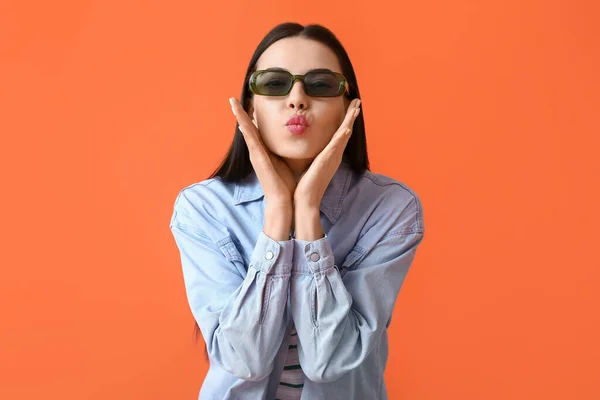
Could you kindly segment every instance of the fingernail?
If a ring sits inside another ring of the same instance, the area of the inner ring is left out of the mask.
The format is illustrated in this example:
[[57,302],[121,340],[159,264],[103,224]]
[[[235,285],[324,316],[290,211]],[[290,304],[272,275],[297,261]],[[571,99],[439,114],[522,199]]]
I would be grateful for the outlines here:
[[230,104],[231,107],[235,106],[234,105],[233,100],[234,99],[230,98],[228,100]]
[[361,102],[360,98],[357,102],[356,106],[359,107],[361,103]]
[[355,111],[354,116],[357,117],[360,111],[360,108],[357,108]]

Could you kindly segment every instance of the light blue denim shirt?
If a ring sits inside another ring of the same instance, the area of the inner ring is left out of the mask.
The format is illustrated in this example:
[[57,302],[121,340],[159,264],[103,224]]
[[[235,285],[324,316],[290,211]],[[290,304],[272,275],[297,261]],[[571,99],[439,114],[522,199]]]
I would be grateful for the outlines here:
[[367,171],[360,175],[353,173],[348,164],[342,162],[324,194],[320,208],[321,223],[326,237],[313,241],[297,240],[275,241],[263,233],[265,199],[259,181],[254,173],[239,183],[227,183],[218,178],[208,179],[183,188],[175,201],[170,227],[180,253],[186,292],[191,311],[200,328],[208,348],[210,367],[199,393],[199,399],[273,400],[285,362],[292,326],[297,329],[299,361],[306,377],[301,398],[309,400],[373,400],[387,399],[384,372],[388,356],[388,329],[397,297],[424,234],[424,222],[420,198],[407,185],[389,177]]

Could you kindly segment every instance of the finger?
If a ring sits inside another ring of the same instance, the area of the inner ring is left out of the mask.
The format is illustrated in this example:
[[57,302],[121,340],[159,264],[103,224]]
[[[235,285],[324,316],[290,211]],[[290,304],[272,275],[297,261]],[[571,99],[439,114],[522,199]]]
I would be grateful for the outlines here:
[[355,120],[360,112],[360,103],[361,103],[360,99],[354,99],[349,106],[344,120],[339,130],[343,133],[348,128],[352,129]]
[[274,163],[268,151],[261,138],[257,128],[247,114],[237,99],[232,97],[229,100],[232,110],[238,122],[240,130],[246,142],[250,156],[250,160],[261,184],[265,186],[263,189],[268,191],[269,188],[275,187],[276,183],[274,179]]
[[349,106],[344,119],[331,140],[340,138],[349,137],[352,131],[354,123],[357,117],[360,112],[360,99],[354,99]]
[[348,127],[345,132],[335,134],[323,150],[317,155],[312,164],[320,165],[319,169],[326,165],[331,166],[336,169],[343,156],[344,151],[346,147],[352,130]]
[[258,135],[256,127],[241,105],[237,99],[232,97],[229,100],[233,113],[238,123],[240,129],[250,151],[258,150],[262,148],[264,151],[264,147],[262,141]]
[[360,112],[360,99],[354,99],[349,106],[344,120],[324,150],[329,153],[339,151],[342,153],[352,133],[354,122]]

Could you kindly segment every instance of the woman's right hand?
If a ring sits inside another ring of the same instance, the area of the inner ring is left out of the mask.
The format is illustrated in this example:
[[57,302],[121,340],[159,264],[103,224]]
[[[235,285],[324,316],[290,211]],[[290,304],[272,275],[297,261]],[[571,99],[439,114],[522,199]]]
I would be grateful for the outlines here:
[[250,160],[252,164],[264,193],[267,204],[292,206],[293,196],[297,183],[293,173],[285,161],[278,156],[274,154],[264,145],[258,129],[236,98],[233,97],[229,99],[232,110],[238,122],[239,128],[243,135],[249,151]]

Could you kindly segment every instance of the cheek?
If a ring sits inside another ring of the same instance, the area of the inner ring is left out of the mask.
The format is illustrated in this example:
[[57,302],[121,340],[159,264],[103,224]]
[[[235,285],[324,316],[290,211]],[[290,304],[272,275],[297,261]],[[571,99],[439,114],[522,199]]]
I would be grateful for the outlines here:
[[335,129],[337,130],[343,121],[345,117],[346,110],[345,105],[343,101],[341,101],[336,103],[334,107],[329,111],[332,116],[331,122],[335,125]]
[[272,105],[268,104],[264,104],[258,103],[253,114],[253,118],[257,120],[259,126],[261,126],[265,129],[272,127],[277,124],[277,118],[276,120],[277,112],[276,110]]
[[324,125],[328,126],[332,134],[339,128],[344,120],[346,111],[343,104],[341,104],[335,107],[331,107],[325,115],[327,116],[323,119]]

